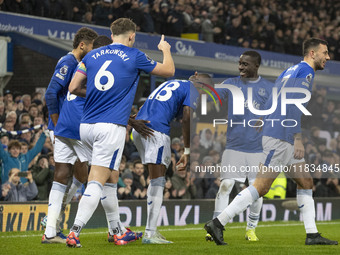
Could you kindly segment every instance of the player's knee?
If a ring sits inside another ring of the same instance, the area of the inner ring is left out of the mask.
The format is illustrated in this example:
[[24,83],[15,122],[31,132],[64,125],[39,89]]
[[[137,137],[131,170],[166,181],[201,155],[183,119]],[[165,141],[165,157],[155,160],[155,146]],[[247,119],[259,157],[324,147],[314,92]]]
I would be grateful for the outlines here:
[[258,188],[257,187],[258,194],[259,192],[259,197],[262,197],[269,192],[270,188],[270,186],[262,186]]
[[312,189],[313,187],[313,179],[311,178],[306,178],[302,179],[302,180],[298,186],[298,188],[305,189]]
[[56,181],[63,184],[67,185],[69,180],[72,176],[72,170],[71,165],[67,164],[56,163],[56,168],[54,174],[54,181]]
[[68,180],[71,178],[71,174],[66,172],[59,171],[54,173],[54,181],[58,182],[62,184],[66,185],[68,184]]
[[235,182],[234,180],[228,179],[223,179],[220,185],[219,192],[221,194],[225,195],[230,194]]

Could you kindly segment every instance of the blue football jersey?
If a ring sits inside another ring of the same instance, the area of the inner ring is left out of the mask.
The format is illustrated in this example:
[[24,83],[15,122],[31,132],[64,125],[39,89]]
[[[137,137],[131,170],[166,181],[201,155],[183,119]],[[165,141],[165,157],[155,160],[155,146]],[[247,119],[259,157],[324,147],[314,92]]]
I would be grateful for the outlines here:
[[82,61],[83,65],[78,70],[87,76],[87,85],[86,98],[81,123],[112,123],[126,126],[128,121],[136,90],[138,84],[140,71],[148,73],[154,69],[157,63],[148,57],[147,55],[135,48],[131,48],[118,43],[113,44],[96,49],[87,54]]
[[[275,83],[275,87],[277,87],[278,93],[278,103],[275,111],[271,114],[265,117],[265,123],[263,129],[263,135],[268,136],[286,141],[294,145],[294,134],[301,132],[301,117],[302,113],[300,109],[296,106],[292,104],[287,104],[286,109],[286,115],[281,114],[281,98],[282,94],[281,92],[282,88],[301,88],[309,90],[311,93],[315,73],[313,68],[306,62],[303,61],[298,64],[291,67],[284,71],[278,78]],[[301,93],[287,93],[286,98],[289,99],[297,99],[306,97]],[[270,97],[264,109],[270,109],[272,105],[272,97]],[[285,125],[294,126],[294,124],[298,124],[294,127],[286,127],[280,123],[286,120],[294,120],[297,122],[288,121]],[[305,108],[309,102],[303,104]],[[276,119],[275,123],[272,122],[273,119]]]
[[[61,58],[58,62],[53,75],[46,91],[45,97],[47,108],[48,106],[49,115],[57,113],[59,114],[60,112],[67,93],[69,84],[72,78],[73,74],[76,69],[78,62],[73,53],[69,52],[69,53]],[[54,124],[49,117],[48,129],[54,130]]]
[[136,119],[141,119],[151,121],[147,124],[145,124],[154,130],[161,132],[168,135],[170,134],[170,122],[176,117],[182,117],[183,111],[183,106],[189,106],[195,110],[197,105],[197,101],[199,94],[197,90],[191,82],[186,80],[170,80],[163,83],[156,88],[150,95],[142,107],[137,114]]
[[62,107],[61,112],[59,116],[58,122],[53,133],[58,136],[79,140],[80,140],[80,136],[79,132],[81,117],[83,112],[83,108],[85,103],[85,98],[74,95],[69,92],[68,93]]
[[[233,95],[226,89],[216,89],[219,94],[222,98],[228,98],[228,121],[227,136],[226,149],[229,149],[243,152],[254,153],[262,152],[262,133],[259,133],[255,128],[248,125],[248,120],[259,119],[260,116],[256,115],[249,110],[248,105],[248,88],[252,88],[253,93],[252,102],[253,106],[258,110],[262,110],[272,92],[273,83],[261,77],[255,81],[242,81],[240,77],[234,77],[224,81],[223,84],[230,84],[235,86],[242,90],[244,97],[244,115],[233,115]],[[255,123],[251,121],[251,125],[255,125]]]

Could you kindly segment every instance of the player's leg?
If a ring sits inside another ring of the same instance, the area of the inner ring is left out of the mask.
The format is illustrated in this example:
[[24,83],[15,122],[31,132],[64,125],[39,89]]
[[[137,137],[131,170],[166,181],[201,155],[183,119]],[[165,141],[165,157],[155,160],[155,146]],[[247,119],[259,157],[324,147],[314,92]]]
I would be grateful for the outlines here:
[[57,231],[56,227],[58,218],[61,211],[63,199],[66,192],[68,180],[72,177],[72,164],[58,163],[56,162],[55,172],[54,175],[54,179],[49,196],[47,220],[46,227],[42,243],[46,243],[53,242],[53,240],[57,235]]
[[147,220],[145,234],[142,242],[145,244],[161,244],[172,243],[166,240],[157,230],[157,223],[163,199],[163,194],[165,182],[166,182],[165,177],[166,170],[170,162],[171,155],[170,146],[170,137],[154,130],[153,137],[145,139],[138,133],[134,129],[133,134],[134,142],[140,155],[143,164],[147,165],[150,178],[150,183],[147,192]]
[[[260,213],[262,207],[263,201],[263,197],[261,197],[255,201],[250,205],[249,210],[250,211],[247,220],[246,234],[245,236],[246,240],[253,241],[257,241],[259,240],[257,236],[256,237],[255,229],[257,226],[259,221]],[[247,165],[247,170],[249,185],[253,185],[255,179],[258,172],[258,165],[261,160],[262,154],[263,153],[247,153],[246,159],[247,161],[246,167]]]
[[106,167],[96,165],[92,165],[91,168],[88,181],[88,184],[81,199],[79,203],[77,212],[74,223],[67,238],[66,242],[68,246],[75,247],[81,247],[79,240],[79,236],[82,229],[87,223],[93,214],[97,207],[105,184],[109,178],[111,173],[110,169]]
[[[231,176],[234,174],[227,171],[221,171],[220,175],[221,181],[218,193],[217,194],[215,200],[215,207],[214,211],[213,218],[215,218],[228,206],[229,202],[229,196],[235,183],[235,179],[231,179],[235,176]],[[222,159],[221,164],[222,169],[227,169],[228,165],[237,167],[242,164],[243,159],[243,155],[238,155],[236,154],[237,152],[233,150],[225,150],[222,155]]]
[[315,221],[315,205],[312,193],[313,184],[313,180],[309,172],[305,167],[305,162],[301,162],[293,164],[289,167],[290,171],[289,175],[294,179],[297,184],[297,201],[299,209],[302,215],[307,236],[305,242],[306,245],[317,245],[321,244],[326,245],[337,245],[339,242],[330,240],[321,236],[318,232]]
[[255,201],[260,197],[267,193],[272,183],[279,173],[274,170],[273,166],[279,165],[280,160],[285,156],[285,148],[280,147],[280,140],[276,139],[269,139],[269,141],[263,140],[264,149],[263,154],[263,158],[261,161],[259,168],[259,172],[256,177],[254,184],[240,192],[221,214],[211,221],[210,221],[204,226],[208,233],[212,235],[214,240],[217,245],[222,245],[226,244],[223,238],[223,234],[224,226],[234,217],[242,212]]
[[229,197],[235,183],[235,180],[231,179],[222,179],[218,192],[215,199],[215,209],[213,214],[213,218],[215,218],[228,206],[229,202]]
[[78,209],[74,223],[71,229],[66,242],[69,247],[81,247],[79,240],[80,231],[85,225],[91,217],[98,205],[105,184],[109,179],[111,175],[111,169],[118,169],[119,164],[121,159],[125,140],[125,127],[106,123],[98,123],[94,124],[80,124],[80,136],[85,147],[91,147],[91,143],[93,148],[92,155],[92,164],[87,187],[79,203]]
[[129,229],[124,227],[120,220],[119,207],[118,203],[117,190],[117,184],[119,177],[119,171],[113,170],[109,179],[105,184],[103,188],[103,192],[101,198],[101,203],[103,207],[105,212],[109,230],[108,235],[108,241],[113,242],[117,245],[123,245],[141,238],[143,232],[134,232]]
[[147,220],[145,232],[145,235],[143,239],[143,243],[154,243],[153,239],[157,240],[155,243],[172,243],[166,240],[163,236],[158,233],[157,228],[157,224],[159,215],[163,200],[163,193],[166,180],[165,179],[166,166],[161,164],[147,164],[150,178],[150,183],[148,187],[147,194]]
[[62,204],[63,200],[67,187],[68,182],[72,175],[72,165],[75,160],[74,154],[73,156],[68,146],[61,137],[55,137],[55,149],[54,156],[56,164],[54,176],[54,180],[52,186],[49,197],[49,201],[48,214],[45,232],[41,243],[65,242],[65,240],[61,241],[64,237],[58,235],[56,227],[58,218],[61,211]]
[[67,196],[65,203],[65,205],[68,205],[71,201],[73,197],[77,190],[81,188],[83,184],[87,181],[88,177],[88,161],[82,162],[79,160],[77,160],[74,165],[73,168],[74,168],[73,175],[73,180],[69,190]]

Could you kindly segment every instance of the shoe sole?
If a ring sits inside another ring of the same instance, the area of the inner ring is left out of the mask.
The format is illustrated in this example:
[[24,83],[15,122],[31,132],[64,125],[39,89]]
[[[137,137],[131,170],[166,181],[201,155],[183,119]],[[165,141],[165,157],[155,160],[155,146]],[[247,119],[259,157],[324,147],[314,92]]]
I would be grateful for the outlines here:
[[66,239],[58,238],[55,237],[55,238],[48,239],[46,238],[41,241],[42,244],[64,244],[66,243]]
[[66,242],[67,247],[74,248],[81,248],[82,247],[81,244],[79,244],[72,242]]
[[149,239],[143,239],[142,242],[142,244],[169,244],[173,243],[173,242],[161,239],[161,241],[153,241]]

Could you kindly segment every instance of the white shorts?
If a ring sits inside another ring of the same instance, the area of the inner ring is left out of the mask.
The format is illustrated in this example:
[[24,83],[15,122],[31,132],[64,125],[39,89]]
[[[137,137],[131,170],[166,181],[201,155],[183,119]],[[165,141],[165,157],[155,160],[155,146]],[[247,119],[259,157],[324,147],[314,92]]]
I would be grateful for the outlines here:
[[170,137],[163,133],[154,130],[153,137],[146,139],[140,135],[137,131],[133,130],[132,132],[133,138],[134,143],[139,153],[142,163],[145,164],[151,163],[154,164],[164,164],[167,169],[171,161]]
[[260,161],[262,157],[262,153],[252,153],[242,152],[234,150],[226,149],[223,153],[221,163],[221,170],[220,179],[232,179],[241,182],[245,182],[246,178],[248,178],[249,183],[253,183],[255,179],[258,172],[259,168]]
[[285,141],[271,137],[263,136],[262,141],[263,149],[263,153],[262,157],[261,162],[264,166],[274,167],[274,170],[278,170],[282,168],[282,167],[305,162],[304,158],[300,159],[294,159],[294,146],[291,144]]
[[96,123],[92,124],[84,123],[80,123],[80,136],[85,148],[85,151],[90,164],[93,165],[106,167],[118,171],[125,143],[126,132],[126,128],[122,126],[111,123]]
[[68,163],[73,165],[77,159],[78,157],[81,162],[85,162],[88,160],[87,159],[84,147],[81,141],[74,139],[67,138],[59,136],[55,136],[54,158],[55,162],[60,163]]

